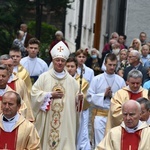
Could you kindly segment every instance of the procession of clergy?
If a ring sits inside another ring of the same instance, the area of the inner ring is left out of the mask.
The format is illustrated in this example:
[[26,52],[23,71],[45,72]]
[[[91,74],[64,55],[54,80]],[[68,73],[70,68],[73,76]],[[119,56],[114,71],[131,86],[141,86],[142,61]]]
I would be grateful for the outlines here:
[[[115,54],[111,53],[107,54],[104,61],[105,71],[95,77],[93,70],[88,67],[84,64],[87,58],[87,51],[81,49],[77,50],[74,55],[70,55],[70,51],[67,45],[62,41],[56,43],[50,51],[52,58],[52,62],[49,68],[43,60],[37,57],[40,43],[36,38],[31,38],[29,41],[27,46],[28,56],[21,59],[21,51],[16,47],[11,47],[9,54],[1,55],[0,58],[0,119],[0,149],[21,150],[27,149],[30,150],[36,150],[40,149],[45,150],[91,150],[91,144],[95,147],[96,150],[148,150],[150,146],[150,130],[149,125],[150,121],[149,116],[150,104],[148,98],[148,90],[142,87],[143,75],[137,68],[132,68],[127,75],[127,81],[115,73],[115,71],[117,64],[117,58]],[[92,130],[89,138],[89,121],[92,124]],[[92,118],[89,120],[89,108],[92,108]],[[129,55],[131,58],[134,53],[137,55],[136,50],[132,50]]]

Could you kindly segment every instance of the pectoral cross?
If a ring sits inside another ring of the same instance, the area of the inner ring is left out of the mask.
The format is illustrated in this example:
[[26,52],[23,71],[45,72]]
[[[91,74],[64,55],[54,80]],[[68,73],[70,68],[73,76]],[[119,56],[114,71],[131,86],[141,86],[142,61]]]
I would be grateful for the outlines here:
[[56,49],[60,52],[64,50],[61,46],[58,48]]

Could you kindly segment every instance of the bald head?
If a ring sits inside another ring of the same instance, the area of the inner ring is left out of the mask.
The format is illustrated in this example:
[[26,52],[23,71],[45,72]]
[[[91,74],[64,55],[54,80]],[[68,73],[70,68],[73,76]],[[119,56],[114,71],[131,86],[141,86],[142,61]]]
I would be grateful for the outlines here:
[[141,115],[141,107],[139,103],[134,100],[129,100],[125,102],[122,106],[123,121],[124,121],[126,127],[130,128],[134,128],[138,125]]
[[129,107],[130,107],[138,109],[139,112],[141,112],[141,107],[139,103],[134,100],[130,100],[126,101],[124,104],[123,102],[122,108],[122,112],[124,108]]

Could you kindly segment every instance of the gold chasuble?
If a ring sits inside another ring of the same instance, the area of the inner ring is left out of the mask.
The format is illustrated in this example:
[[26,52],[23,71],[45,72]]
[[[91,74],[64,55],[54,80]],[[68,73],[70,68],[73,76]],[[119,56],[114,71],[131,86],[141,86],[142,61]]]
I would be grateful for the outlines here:
[[25,82],[27,89],[29,93],[31,92],[32,84],[29,73],[28,72],[20,63],[18,66],[18,72],[17,73],[13,73],[20,78]]
[[107,134],[104,138],[98,145],[95,149],[96,150],[149,150],[150,148],[150,131],[149,126],[146,122],[142,122],[135,131],[134,133],[128,133],[126,130],[126,128],[123,122],[120,126],[119,126],[112,128]]
[[30,96],[28,92],[27,88],[24,81],[20,78],[15,75],[14,76],[11,82],[6,84],[9,86],[15,91],[19,94],[22,99],[24,103],[24,105],[21,105],[20,111],[21,109],[21,114],[28,120],[32,122],[34,122],[34,118],[31,106],[30,100]]
[[[42,149],[45,150],[76,150],[76,132],[77,125],[76,100],[76,96],[79,89],[76,80],[69,75],[68,72],[65,72],[65,76],[62,78],[57,78],[54,72],[53,68],[48,71],[42,74],[35,83],[32,88],[31,95],[33,112],[36,119],[35,125],[40,136],[41,140]],[[50,110],[49,110],[45,112],[40,109],[40,108],[43,103],[45,97],[48,93],[54,91],[61,91],[65,94],[63,98],[52,99],[50,103]]]
[[110,109],[108,115],[107,123],[106,125],[106,129],[105,133],[107,133],[110,129],[119,125],[120,125],[123,119],[122,118],[122,113],[121,108],[122,110],[122,104],[126,101],[132,99],[132,100],[136,100],[138,98],[143,97],[147,98],[148,94],[148,90],[144,89],[145,88],[140,87],[139,91],[136,93],[134,93],[130,90],[129,90],[128,86],[125,87],[117,91],[114,95],[111,100],[111,104]]
[[40,139],[36,130],[33,124],[31,123],[27,120],[21,115],[19,116],[19,120],[18,120],[13,128],[12,132],[6,132],[3,126],[3,122],[2,121],[3,116],[1,113],[0,118],[0,150],[41,150],[40,145]]
[[[88,109],[90,105],[88,101],[87,103],[86,96],[89,85],[89,84],[83,77],[82,79],[82,86],[81,91],[83,92],[84,96],[83,110],[84,110]],[[80,84],[80,75],[77,74],[75,78],[77,81],[79,86]]]
[[[28,118],[27,119],[29,118],[26,116],[27,111],[27,106],[23,100],[21,102],[21,106],[19,110],[19,113],[23,115],[23,116]],[[15,91],[15,90],[11,88],[11,87],[7,85],[6,89],[5,89],[4,93],[10,91]],[[2,113],[1,106],[2,96],[0,96],[0,113]],[[33,116],[33,114],[31,115]],[[34,118],[35,117],[33,117],[33,118]]]

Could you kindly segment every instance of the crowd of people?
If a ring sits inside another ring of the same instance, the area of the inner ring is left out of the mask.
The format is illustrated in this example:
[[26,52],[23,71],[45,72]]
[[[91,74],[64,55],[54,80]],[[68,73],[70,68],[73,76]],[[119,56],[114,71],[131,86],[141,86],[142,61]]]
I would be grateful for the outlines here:
[[[17,36],[10,49],[9,54],[0,55],[0,145],[0,149],[23,150],[23,149],[38,150],[90,150],[94,147],[97,150],[135,150],[133,149],[145,150],[149,148],[150,138],[150,94],[149,90],[150,86],[150,57],[149,44],[146,40],[147,36],[145,32],[141,32],[138,38],[134,38],[129,47],[125,43],[127,36],[123,34],[118,35],[116,32],[112,33],[110,40],[105,46],[101,54],[98,50],[94,48],[89,51],[82,49],[78,50],[72,55],[67,43],[65,42],[62,31],[57,31],[55,35],[56,39],[51,43],[49,51],[51,62],[48,66],[38,55],[40,48],[40,41],[28,33],[26,24],[21,24],[20,29],[17,33]],[[91,130],[89,130],[89,123],[92,125]]]

